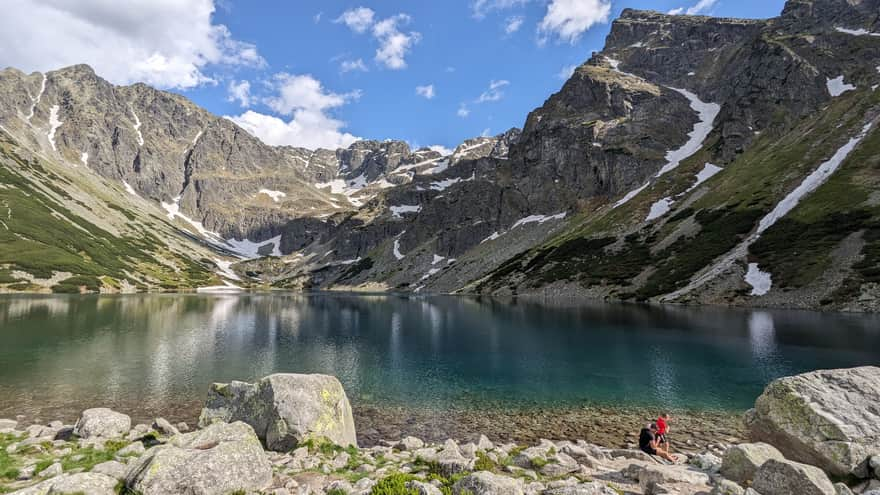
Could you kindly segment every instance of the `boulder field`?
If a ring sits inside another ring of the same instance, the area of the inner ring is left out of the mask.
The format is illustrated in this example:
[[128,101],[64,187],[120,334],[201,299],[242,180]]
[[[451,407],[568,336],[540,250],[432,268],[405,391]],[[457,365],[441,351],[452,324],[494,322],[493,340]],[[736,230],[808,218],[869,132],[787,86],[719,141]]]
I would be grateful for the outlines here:
[[74,426],[59,422],[21,427],[16,420],[0,418],[0,493],[36,495],[61,494],[190,494],[475,495],[614,495],[618,494],[749,495],[880,495],[880,367],[817,371],[776,380],[768,386],[745,417],[754,443],[719,444],[709,452],[678,454],[676,463],[663,462],[636,450],[606,448],[579,440],[543,440],[532,446],[495,443],[484,435],[466,442],[451,440],[432,445],[412,436],[358,449],[351,408],[343,387],[336,378],[324,375],[273,374],[254,383],[212,384],[196,430],[158,418],[151,424],[132,425],[129,416],[106,408],[86,409]]

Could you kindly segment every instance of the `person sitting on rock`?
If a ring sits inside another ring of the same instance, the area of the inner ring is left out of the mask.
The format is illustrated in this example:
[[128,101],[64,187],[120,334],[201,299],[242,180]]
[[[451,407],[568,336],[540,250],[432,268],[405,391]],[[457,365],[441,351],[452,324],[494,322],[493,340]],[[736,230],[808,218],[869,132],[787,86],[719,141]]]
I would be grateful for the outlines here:
[[658,428],[656,423],[651,423],[641,430],[639,441],[639,448],[644,452],[650,455],[660,457],[674,463],[675,459],[665,450],[661,448],[658,437]]
[[670,446],[668,438],[668,433],[669,429],[668,422],[671,418],[669,412],[665,412],[660,415],[656,421],[657,428],[658,426],[657,437],[659,444],[663,445],[665,450],[668,452],[670,450]]

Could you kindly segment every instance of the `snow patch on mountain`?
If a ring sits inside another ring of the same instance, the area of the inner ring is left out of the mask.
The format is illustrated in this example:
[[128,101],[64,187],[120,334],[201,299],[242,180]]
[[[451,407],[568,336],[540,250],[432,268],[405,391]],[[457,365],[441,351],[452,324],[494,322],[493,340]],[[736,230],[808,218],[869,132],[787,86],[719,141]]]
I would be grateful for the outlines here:
[[689,139],[681,148],[668,152],[665,157],[667,162],[654,177],[659,177],[676,168],[684,160],[688,158],[698,151],[702,147],[706,139],[712,130],[714,121],[721,109],[720,105],[715,103],[707,103],[700,100],[695,94],[683,89],[670,88],[686,97],[689,100],[691,108],[698,113],[699,121],[695,124],[693,129],[689,134]]
[[531,223],[537,223],[542,224],[549,221],[557,220],[561,220],[565,218],[568,212],[562,212],[557,214],[548,216],[544,215],[532,215],[521,219],[517,221],[511,226],[510,230],[516,229],[518,227]]
[[636,189],[629,191],[624,197],[619,200],[613,205],[612,209],[616,209],[629,201],[650,185],[650,182],[648,182]]
[[129,105],[130,110],[135,122],[133,127],[137,135],[138,146],[144,146],[144,140],[142,134],[140,130],[141,122],[138,116],[135,112],[133,107]]
[[844,83],[844,76],[842,75],[835,78],[828,78],[826,83],[829,94],[833,97],[836,97],[841,95],[847,91],[854,90],[857,88],[853,85]]
[[650,221],[660,217],[664,215],[670,211],[671,206],[674,202],[671,197],[666,197],[657,201],[652,205],[648,214],[645,221]]
[[400,248],[400,237],[399,237],[395,239],[393,246],[393,253],[394,257],[398,260],[401,260],[405,258],[405,255],[401,253]]
[[[136,191],[127,181],[123,180],[122,182],[126,191],[130,194],[134,196],[138,196],[137,192]],[[163,203],[163,208],[165,205],[165,203]],[[164,208],[167,210],[168,212],[168,208]],[[174,218],[168,217],[172,219]]]
[[87,152],[83,152],[81,155],[80,159],[83,165],[87,166],[88,165],[89,155]]
[[47,135],[49,142],[53,150],[57,151],[55,139],[55,135],[57,130],[63,123],[59,119],[58,115],[59,111],[59,105],[53,105],[50,110],[50,114],[49,119],[50,128]]
[[188,224],[198,232],[205,239],[214,244],[222,244],[226,242],[216,233],[206,229],[201,222],[198,222],[183,214],[180,210],[180,205],[181,195],[174,198],[172,203],[161,202],[161,206],[166,210],[168,219],[174,221],[175,218],[179,218]]
[[687,192],[697,188],[700,185],[724,169],[720,167],[710,163],[706,163],[703,168],[700,172],[696,174],[696,182],[688,188]]
[[862,28],[858,29],[849,29],[841,27],[835,27],[836,31],[838,32],[855,36],[869,36],[880,37],[880,33],[874,33]]
[[231,269],[232,261],[226,261],[216,258],[215,257],[214,261],[218,268],[218,275],[228,279],[232,280],[241,281],[240,277]]
[[419,205],[401,205],[397,206],[389,206],[393,217],[398,218],[402,218],[402,215],[408,213],[417,213],[421,211],[422,207]]
[[259,252],[261,249],[271,244],[272,246],[271,256],[282,256],[280,249],[280,244],[281,236],[280,234],[267,240],[254,242],[246,238],[242,240],[238,240],[233,238],[224,240],[230,250],[243,257],[249,259],[258,258],[262,256]]
[[754,296],[758,296],[765,295],[772,288],[772,278],[770,273],[761,271],[757,263],[749,263],[747,272],[744,278],[745,282],[752,286],[752,290],[750,294]]
[[287,197],[286,193],[280,191],[265,189],[260,189],[257,194],[264,194],[270,197],[273,201],[277,203],[282,198]]
[[809,175],[768,214],[760,221],[757,233],[761,234],[797,206],[801,199],[814,191],[820,186],[825,183],[854,149],[867,135],[872,125],[868,122],[859,133],[840,148],[835,153],[830,159],[823,163],[813,172]]

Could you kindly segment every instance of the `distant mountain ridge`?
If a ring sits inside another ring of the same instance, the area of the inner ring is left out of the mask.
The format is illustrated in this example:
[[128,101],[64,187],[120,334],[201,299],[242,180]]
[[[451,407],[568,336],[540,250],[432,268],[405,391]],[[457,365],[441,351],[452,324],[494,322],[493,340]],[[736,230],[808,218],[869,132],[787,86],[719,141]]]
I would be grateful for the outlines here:
[[[358,141],[345,150],[316,150],[266,145],[227,119],[214,116],[184,98],[139,84],[115,88],[83,65],[30,76],[11,68],[0,72],[0,129],[5,140],[3,166],[61,204],[88,211],[90,190],[98,187],[123,215],[104,227],[127,232],[134,216],[163,231],[158,244],[179,244],[179,263],[192,264],[176,284],[167,277],[135,277],[135,266],[110,278],[140,288],[186,288],[206,283],[289,288],[540,295],[860,310],[880,309],[880,164],[878,121],[880,104],[880,0],[790,0],[779,17],[762,21],[674,15],[627,9],[614,21],[603,52],[595,53],[544,105],[529,114],[521,130],[464,141],[449,157],[428,149],[413,150],[403,141]],[[5,249],[0,262],[13,289],[47,285],[46,276],[22,286],[28,270],[18,254]],[[142,249],[173,274],[184,271],[156,251],[175,251],[169,245]],[[30,155],[51,173],[42,175],[24,170],[15,155]],[[54,173],[82,193],[70,200],[52,189],[60,184]]]

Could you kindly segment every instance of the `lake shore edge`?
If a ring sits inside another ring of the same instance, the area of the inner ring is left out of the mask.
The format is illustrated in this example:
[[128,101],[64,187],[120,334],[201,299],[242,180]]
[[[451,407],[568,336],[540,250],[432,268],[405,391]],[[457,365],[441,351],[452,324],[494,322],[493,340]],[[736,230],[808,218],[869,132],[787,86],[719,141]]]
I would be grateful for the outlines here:
[[[174,424],[161,418],[133,426],[130,416],[105,408],[86,409],[73,426],[56,421],[45,424],[19,425],[18,420],[0,418],[0,491],[25,495],[58,493],[113,494],[223,494],[492,495],[498,494],[599,495],[678,493],[724,495],[830,495],[871,494],[880,487],[880,443],[877,439],[880,415],[868,406],[880,396],[880,367],[866,367],[819,371],[774,380],[741,419],[748,429],[748,438],[715,438],[714,443],[703,446],[686,442],[672,430],[673,459],[665,460],[639,450],[637,445],[605,446],[575,437],[519,442],[492,439],[482,433],[470,439],[431,441],[411,435],[383,439],[370,446],[359,443],[353,412],[340,382],[330,375],[272,374],[255,383],[236,382],[212,384],[195,430],[183,423]],[[673,427],[685,432],[691,418],[677,416]],[[816,436],[816,427],[822,425],[825,437]]]

